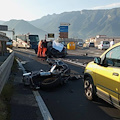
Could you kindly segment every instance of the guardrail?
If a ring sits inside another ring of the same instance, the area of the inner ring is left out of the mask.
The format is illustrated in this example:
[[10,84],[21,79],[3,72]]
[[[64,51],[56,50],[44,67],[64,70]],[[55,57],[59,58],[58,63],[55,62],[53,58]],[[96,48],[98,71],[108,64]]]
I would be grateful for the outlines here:
[[8,57],[3,63],[0,67],[0,95],[1,93],[1,92],[5,84],[9,77],[11,70],[12,64],[13,66],[14,56],[14,51],[10,49],[8,49],[10,53],[10,55]]

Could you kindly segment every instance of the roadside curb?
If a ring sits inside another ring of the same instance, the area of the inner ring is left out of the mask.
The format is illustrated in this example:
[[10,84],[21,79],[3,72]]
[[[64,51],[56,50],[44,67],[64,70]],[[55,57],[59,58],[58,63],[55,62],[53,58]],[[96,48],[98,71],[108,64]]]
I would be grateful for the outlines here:
[[22,83],[22,76],[23,72],[21,68],[17,68],[19,69],[15,76],[13,86],[14,86],[14,90],[11,100],[10,105],[11,103],[11,111],[10,120],[43,120],[43,118],[40,111],[39,110],[39,109],[34,96],[31,89],[30,90],[29,85],[27,88],[27,86],[25,87]]

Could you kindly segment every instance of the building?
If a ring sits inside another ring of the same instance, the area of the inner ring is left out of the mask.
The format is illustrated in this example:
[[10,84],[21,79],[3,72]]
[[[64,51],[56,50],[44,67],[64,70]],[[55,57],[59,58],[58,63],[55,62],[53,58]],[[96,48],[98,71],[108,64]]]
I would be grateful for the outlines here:
[[98,44],[100,44],[100,41],[112,41],[114,39],[115,44],[116,43],[120,42],[120,36],[116,37],[115,36],[111,37],[109,37],[105,35],[96,35],[96,37],[92,37],[85,41],[87,42],[85,43],[94,42],[94,43],[97,48]]
[[7,51],[6,44],[7,41],[9,41],[9,39],[3,32],[2,35],[0,31],[0,55],[4,55]]

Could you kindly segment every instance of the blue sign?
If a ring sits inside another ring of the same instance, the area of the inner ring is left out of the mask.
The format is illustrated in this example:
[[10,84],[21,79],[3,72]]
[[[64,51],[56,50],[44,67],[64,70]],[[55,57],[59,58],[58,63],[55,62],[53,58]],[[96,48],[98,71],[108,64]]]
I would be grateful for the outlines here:
[[68,26],[62,26],[58,27],[61,29],[68,29]]
[[63,32],[68,32],[68,26],[60,26],[59,28],[61,29],[58,31]]
[[68,29],[62,29],[58,30],[61,32],[68,32]]

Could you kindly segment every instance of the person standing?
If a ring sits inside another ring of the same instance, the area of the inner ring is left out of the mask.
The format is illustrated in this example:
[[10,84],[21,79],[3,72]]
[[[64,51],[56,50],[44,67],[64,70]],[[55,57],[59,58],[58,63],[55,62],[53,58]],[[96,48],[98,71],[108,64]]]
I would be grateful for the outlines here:
[[43,45],[43,49],[42,56],[45,57],[46,57],[47,47],[47,43],[46,39],[45,39],[42,45]]
[[38,50],[37,55],[38,57],[42,57],[43,46],[42,43],[43,45],[43,40],[41,40],[38,45]]
[[110,47],[112,47],[114,44],[114,38],[110,43]]

